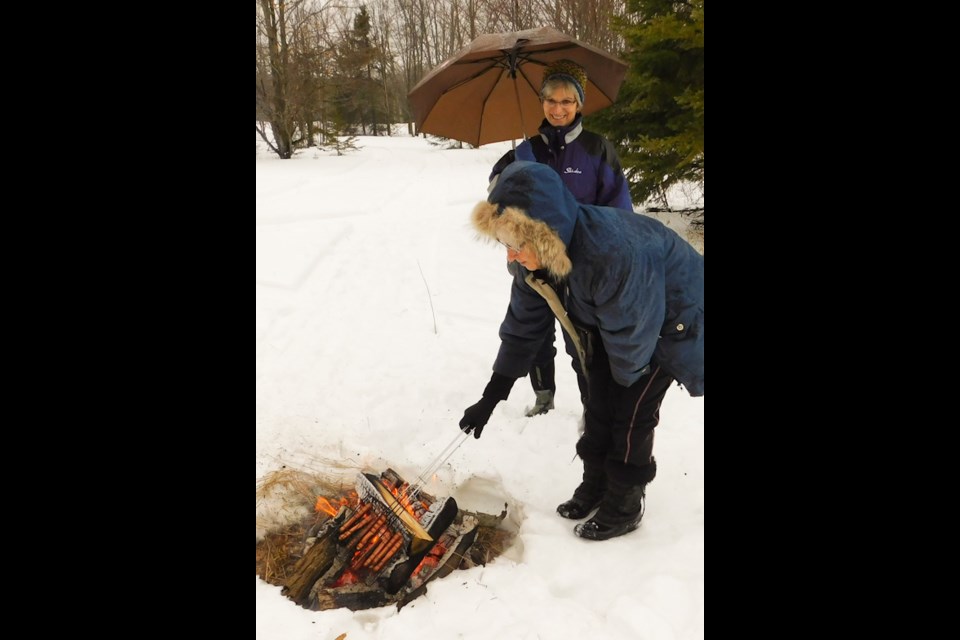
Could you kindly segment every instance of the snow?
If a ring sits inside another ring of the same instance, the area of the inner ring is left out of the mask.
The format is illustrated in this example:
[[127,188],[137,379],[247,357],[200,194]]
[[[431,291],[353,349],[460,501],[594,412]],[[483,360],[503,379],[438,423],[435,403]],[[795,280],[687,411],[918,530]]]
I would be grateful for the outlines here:
[[[314,148],[282,162],[258,141],[256,164],[257,269],[256,479],[283,466],[352,477],[360,469],[378,472],[388,467],[413,480],[459,435],[458,422],[465,408],[480,399],[499,345],[497,331],[507,306],[510,284],[504,249],[479,241],[468,223],[473,205],[485,198],[488,170],[511,145],[508,141],[473,149],[447,148],[424,139],[401,136],[356,138],[357,149],[342,156]],[[393,606],[354,612],[347,609],[309,612],[281,595],[280,588],[256,579],[256,638],[292,640],[385,640],[460,639],[467,640],[599,638],[606,640],[684,640],[704,637],[704,401],[675,386],[665,396],[655,448],[659,475],[648,488],[646,513],[638,531],[606,542],[585,541],[572,534],[575,523],[554,512],[579,483],[582,466],[573,456],[581,410],[575,377],[562,348],[557,360],[556,410],[531,419],[523,415],[535,398],[526,378],[517,382],[509,399],[498,406],[479,440],[468,437],[424,488],[435,496],[452,495],[462,508],[496,514],[507,504],[507,525],[518,533],[511,548],[485,566],[458,571],[429,583],[427,593],[399,611]],[[684,232],[684,220],[658,218]]]

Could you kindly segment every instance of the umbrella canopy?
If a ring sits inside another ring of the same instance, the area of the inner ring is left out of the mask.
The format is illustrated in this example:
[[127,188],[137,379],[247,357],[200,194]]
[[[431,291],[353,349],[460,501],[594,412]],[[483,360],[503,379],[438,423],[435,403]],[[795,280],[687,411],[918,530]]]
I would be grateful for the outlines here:
[[627,63],[597,48],[574,39],[550,27],[536,29],[482,35],[426,75],[408,94],[418,131],[463,141],[476,146],[535,135],[544,115],[538,98],[545,66],[560,59],[572,60],[584,68],[588,79],[585,87],[584,116],[613,104],[626,73]]

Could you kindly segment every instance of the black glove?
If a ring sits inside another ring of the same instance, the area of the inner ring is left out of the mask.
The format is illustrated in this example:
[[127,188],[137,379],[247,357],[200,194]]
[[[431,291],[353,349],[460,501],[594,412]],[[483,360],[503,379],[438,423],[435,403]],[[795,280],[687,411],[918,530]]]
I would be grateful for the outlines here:
[[458,426],[467,433],[473,432],[475,439],[479,438],[493,411],[499,401],[506,400],[512,387],[517,378],[511,378],[494,372],[479,401],[465,410],[464,415]]
[[515,150],[508,150],[496,163],[493,168],[487,181],[491,180],[498,175],[510,164],[515,161]]
[[490,417],[498,401],[486,398],[480,398],[482,399],[465,410],[464,415],[459,424],[462,430],[468,433],[473,432],[475,438],[479,439],[483,429]]

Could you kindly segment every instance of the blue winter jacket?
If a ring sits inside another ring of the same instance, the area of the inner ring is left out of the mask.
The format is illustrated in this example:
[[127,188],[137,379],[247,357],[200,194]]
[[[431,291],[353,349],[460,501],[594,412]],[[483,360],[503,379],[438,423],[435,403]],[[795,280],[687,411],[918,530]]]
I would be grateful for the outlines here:
[[[704,259],[688,242],[657,220],[625,209],[579,204],[554,171],[543,164],[518,161],[505,168],[488,198],[490,213],[485,221],[478,205],[473,219],[477,229],[493,239],[507,227],[517,243],[534,242],[540,256],[548,255],[548,263],[535,274],[553,282],[574,325],[598,335],[608,356],[613,380],[628,387],[642,377],[645,367],[654,359],[694,396],[704,395]],[[493,368],[498,373],[515,378],[525,376],[554,317],[545,300],[522,280],[528,272],[521,266],[514,278],[508,311],[500,328],[501,346]],[[553,232],[523,237],[525,217],[503,209],[513,207],[531,219],[545,222]],[[569,261],[552,259],[564,252]],[[563,244],[551,248],[551,241]]]
[[561,177],[564,184],[579,202],[622,208],[632,210],[633,208],[627,183],[615,148],[611,142],[601,135],[582,129],[582,114],[577,114],[571,125],[564,127],[553,127],[545,118],[539,129],[540,135],[521,142],[516,148],[516,160],[540,162],[553,168]]

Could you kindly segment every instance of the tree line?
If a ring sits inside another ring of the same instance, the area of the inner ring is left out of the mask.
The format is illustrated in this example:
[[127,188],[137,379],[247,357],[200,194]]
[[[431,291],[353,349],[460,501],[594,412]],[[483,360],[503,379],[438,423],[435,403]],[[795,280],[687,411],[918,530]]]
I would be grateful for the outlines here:
[[677,181],[694,181],[703,186],[703,0],[672,2],[665,0],[344,0],[257,0],[257,132],[279,158],[290,158],[297,149],[318,145],[339,149],[355,135],[390,135],[390,123],[407,122],[410,135],[415,134],[406,95],[425,74],[481,34],[551,26],[577,39],[610,52],[629,63],[628,75],[614,106],[589,116],[588,128],[604,134],[617,145],[637,204],[663,196],[664,191]]

